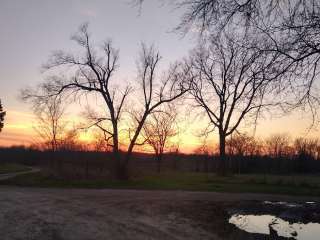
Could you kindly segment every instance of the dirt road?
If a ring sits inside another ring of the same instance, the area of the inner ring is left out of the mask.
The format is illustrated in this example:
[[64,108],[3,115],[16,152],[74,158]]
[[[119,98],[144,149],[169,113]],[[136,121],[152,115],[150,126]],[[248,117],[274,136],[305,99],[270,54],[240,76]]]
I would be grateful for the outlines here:
[[311,197],[295,197],[254,194],[239,194],[217,193],[173,191],[146,191],[122,190],[51,189],[7,187],[0,187],[0,226],[1,240],[17,239],[30,240],[37,239],[45,240],[49,239],[62,240],[82,240],[128,239],[132,240],[139,239],[181,239],[185,240],[192,239],[234,239],[249,238],[234,227],[227,223],[226,214],[226,209],[240,202],[249,201],[319,201],[319,198]]

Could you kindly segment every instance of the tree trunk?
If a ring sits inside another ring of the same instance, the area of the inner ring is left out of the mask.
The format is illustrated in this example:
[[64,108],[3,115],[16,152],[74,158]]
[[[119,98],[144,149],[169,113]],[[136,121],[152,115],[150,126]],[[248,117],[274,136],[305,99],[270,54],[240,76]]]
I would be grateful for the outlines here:
[[226,160],[225,145],[225,141],[226,137],[223,131],[219,131],[219,145],[220,161],[219,174],[223,176],[227,175],[226,174]]
[[133,150],[136,143],[136,141],[140,133],[144,123],[146,119],[148,114],[146,113],[145,113],[142,118],[138,125],[138,126],[132,139],[130,142],[127,152],[126,157],[125,155],[124,161],[121,161],[121,165],[120,170],[122,174],[121,179],[122,180],[128,180],[129,178],[128,164],[132,156]]
[[119,167],[118,165],[117,174],[117,179],[120,180],[128,180],[129,178],[128,166],[127,165],[124,161],[121,161]]
[[125,158],[124,160],[119,151],[120,150],[117,150],[113,152],[115,160],[115,168],[114,168],[116,175],[116,179],[119,180],[128,180],[129,176],[127,164],[127,162]]
[[114,173],[117,180],[126,180],[128,179],[128,175],[127,166],[126,162],[122,157],[119,150],[119,146],[118,131],[117,123],[114,119],[113,124],[113,134],[114,132],[113,139],[113,154],[114,160],[112,166],[113,164],[113,173]]
[[115,173],[115,176],[117,180],[128,180],[129,177],[127,165],[125,159],[124,160],[119,151],[120,150],[115,150],[113,153],[115,162],[114,162],[115,164],[113,168]]
[[159,154],[157,156],[157,172],[160,173],[161,172],[161,168],[162,156],[163,155]]

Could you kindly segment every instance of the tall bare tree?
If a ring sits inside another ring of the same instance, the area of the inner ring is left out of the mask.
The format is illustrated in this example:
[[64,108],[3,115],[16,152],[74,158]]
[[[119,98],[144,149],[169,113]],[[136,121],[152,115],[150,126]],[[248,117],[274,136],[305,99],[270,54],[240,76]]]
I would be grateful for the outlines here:
[[170,144],[171,139],[178,134],[176,123],[177,111],[171,106],[166,109],[153,113],[150,117],[146,122],[143,128],[143,132],[142,134],[145,139],[144,141],[150,146],[151,146],[156,156],[157,162],[157,169],[159,173],[161,170],[161,164],[163,156],[165,150],[171,147]]
[[70,68],[73,72],[72,76],[66,80],[60,78],[52,84],[52,94],[61,94],[65,92],[80,93],[92,93],[97,95],[103,99],[107,110],[107,115],[96,119],[97,123],[104,121],[108,121],[110,123],[111,127],[110,131],[104,128],[104,131],[112,141],[111,145],[116,159],[119,159],[119,137],[118,126],[125,101],[130,91],[130,87],[126,86],[123,91],[118,90],[116,86],[112,84],[113,76],[118,67],[119,51],[113,47],[111,41],[104,41],[99,50],[95,47],[90,38],[90,35],[88,31],[88,24],[84,24],[79,28],[79,32],[73,36],[73,40],[84,50],[82,56],[78,56],[74,54],[69,54],[62,51],[55,52],[52,57],[44,67],[49,70],[59,67]]
[[[319,83],[318,83],[320,52],[320,45],[319,41],[320,33],[320,2],[317,0],[173,0],[174,5],[184,11],[184,12],[176,29],[185,33],[192,29],[191,33],[198,32],[200,36],[211,40],[216,38],[225,31],[231,31],[243,35],[254,35],[255,43],[247,42],[248,46],[267,52],[276,52],[282,60],[272,67],[279,73],[277,77],[279,81],[286,81],[288,86],[291,86],[291,91],[294,95],[287,106],[286,110],[302,106],[304,110],[309,110],[312,114],[312,125],[315,121],[317,116],[317,109],[320,103],[320,98],[318,90]],[[135,3],[141,4],[146,0],[134,0]]]
[[0,101],[0,132],[1,132],[4,125],[4,118],[6,114],[5,110],[4,112],[3,109],[1,102],[1,99]]
[[226,138],[234,132],[244,120],[252,117],[256,121],[260,111],[264,108],[278,104],[270,96],[277,93],[280,94],[282,87],[276,84],[274,80],[277,78],[277,72],[272,70],[273,65],[277,63],[277,54],[269,55],[262,51],[246,47],[246,42],[249,40],[244,38],[242,42],[228,34],[224,34],[220,39],[216,39],[206,47],[201,46],[196,50],[191,58],[191,64],[197,80],[193,80],[191,93],[198,107],[206,114],[213,129],[217,128],[219,135],[219,147],[221,162],[221,171],[224,172],[225,164],[225,144]]
[[156,76],[158,66],[161,59],[160,53],[156,51],[153,46],[149,47],[143,44],[138,61],[138,81],[140,85],[140,89],[142,98],[140,107],[131,112],[134,120],[134,129],[129,129],[129,137],[130,141],[125,160],[125,166],[126,166],[132,154],[134,147],[141,144],[138,139],[145,124],[149,116],[157,112],[161,111],[161,107],[171,103],[184,95],[190,88],[191,78],[189,82],[186,80],[189,75],[190,68],[181,67],[176,64],[171,67],[161,81],[159,81],[159,77]]
[[117,89],[113,81],[113,76],[118,67],[118,50],[112,47],[112,41],[106,41],[100,46],[99,51],[96,46],[92,43],[88,29],[88,24],[84,24],[80,26],[79,31],[71,38],[82,48],[83,52],[81,55],[68,53],[61,51],[55,51],[45,66],[44,64],[44,69],[50,72],[62,70],[68,72],[68,76],[63,76],[55,74],[49,79],[38,87],[41,89],[48,89],[48,93],[42,96],[36,93],[27,94],[30,96],[37,97],[44,99],[56,96],[60,96],[65,97],[70,96],[74,97],[85,94],[90,94],[101,98],[105,104],[106,110],[106,115],[97,118],[95,124],[106,121],[111,125],[111,129],[104,129],[104,132],[108,135],[108,139],[112,139],[111,144],[118,168],[120,167],[119,142],[119,138],[118,125],[120,120],[123,107],[130,90],[129,86],[124,87],[123,91]]

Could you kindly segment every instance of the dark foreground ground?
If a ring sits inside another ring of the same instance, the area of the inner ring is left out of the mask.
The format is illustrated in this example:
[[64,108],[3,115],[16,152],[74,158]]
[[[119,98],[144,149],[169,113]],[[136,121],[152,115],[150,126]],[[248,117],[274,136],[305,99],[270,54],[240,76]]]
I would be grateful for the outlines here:
[[262,235],[251,235],[238,229],[233,225],[228,223],[229,214],[230,210],[240,207],[249,206],[258,206],[261,201],[282,201],[295,202],[320,201],[320,197],[297,197],[280,195],[200,192],[174,191],[115,190],[62,189],[28,188],[0,186],[0,227],[1,239],[5,240],[9,239],[30,240],[37,239],[45,240],[49,239],[60,240],[77,240],[134,239],[185,239],[269,239]]

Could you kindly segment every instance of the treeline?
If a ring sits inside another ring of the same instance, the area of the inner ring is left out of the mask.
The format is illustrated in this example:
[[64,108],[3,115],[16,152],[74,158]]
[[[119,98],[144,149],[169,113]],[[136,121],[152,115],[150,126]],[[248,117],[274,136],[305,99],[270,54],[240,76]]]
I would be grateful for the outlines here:
[[[264,140],[254,138],[244,134],[238,134],[227,139],[227,146],[226,171],[230,174],[283,174],[287,175],[298,174],[316,174],[320,173],[319,149],[320,143],[319,139],[308,139],[304,138],[290,139],[288,135],[282,134],[274,135]],[[78,179],[102,179],[115,177],[113,169],[116,163],[112,151],[101,151],[85,149],[84,145],[76,144],[67,146],[70,148],[62,147],[53,152],[50,150],[22,147],[0,148],[0,162],[11,162],[20,163],[33,166],[39,166],[60,177]],[[134,177],[157,172],[169,172],[167,171],[190,172],[219,173],[219,169],[220,157],[218,153],[210,153],[204,147],[199,149],[192,154],[184,154],[177,151],[164,153],[160,162],[155,154],[139,153],[134,153],[132,160],[129,166],[130,175]],[[125,157],[125,153],[121,152],[121,157]]]
[[[269,173],[273,174],[314,173],[319,173],[320,169],[320,140],[316,138],[304,138],[300,137],[293,139],[287,134],[274,134],[265,139],[261,139],[255,138],[246,134],[241,134],[237,133],[226,140],[227,167],[229,172],[241,174],[242,173]],[[209,153],[207,146],[203,146],[196,151],[209,156],[212,155],[219,155],[214,153]]]
[[299,137],[292,140],[288,134],[276,134],[272,135],[265,139],[257,139],[251,136],[244,134],[236,134],[235,136],[231,136],[227,141],[227,151],[228,155],[247,156],[268,156],[272,158],[291,158],[295,156],[299,156],[315,160],[320,160],[320,140],[316,138],[307,138]]

